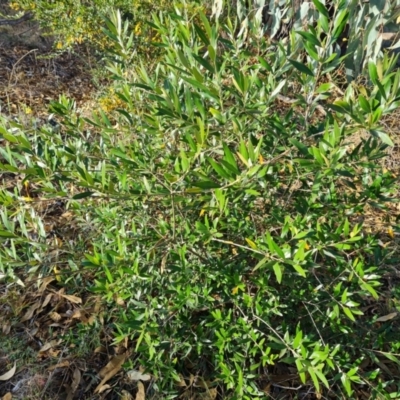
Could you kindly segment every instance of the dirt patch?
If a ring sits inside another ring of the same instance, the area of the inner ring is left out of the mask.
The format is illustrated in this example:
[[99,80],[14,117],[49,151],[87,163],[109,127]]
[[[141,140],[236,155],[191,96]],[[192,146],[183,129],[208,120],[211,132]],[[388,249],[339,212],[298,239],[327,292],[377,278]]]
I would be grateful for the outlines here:
[[[37,48],[41,50],[50,50],[53,44],[53,39],[42,31],[39,27],[39,23],[32,18],[17,24],[9,25],[0,25],[0,48],[19,46],[25,47],[29,49]],[[8,1],[0,1],[0,19],[12,19],[20,16],[8,7]]]
[[[30,116],[40,117],[47,113],[48,105],[51,100],[57,100],[61,94],[74,99],[79,107],[89,100],[95,90],[92,73],[94,69],[98,64],[88,50],[82,46],[68,52],[58,53],[53,48],[54,39],[41,30],[38,22],[34,18],[15,25],[0,25],[0,112],[4,115],[13,117]],[[13,12],[2,1],[0,5],[0,13],[8,18],[12,18]]]
[[36,115],[46,110],[49,102],[58,99],[59,95],[64,94],[74,99],[81,104],[89,99],[94,89],[90,72],[88,67],[80,57],[74,54],[63,53],[55,56],[50,50],[32,49],[21,45],[19,46],[0,48],[0,105],[2,112],[8,115],[14,115],[20,111],[30,114],[34,113]]

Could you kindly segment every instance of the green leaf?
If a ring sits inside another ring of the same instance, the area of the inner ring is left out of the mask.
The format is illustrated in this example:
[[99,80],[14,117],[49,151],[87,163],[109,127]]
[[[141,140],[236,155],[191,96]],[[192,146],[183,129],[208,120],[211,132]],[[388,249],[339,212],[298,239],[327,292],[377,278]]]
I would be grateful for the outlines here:
[[395,363],[400,366],[400,360],[393,354],[386,352],[381,352],[379,353],[383,355],[391,361]]
[[294,145],[303,155],[308,155],[308,147],[302,143],[295,139],[291,138],[289,138],[290,143]]
[[358,99],[359,100],[359,104],[361,108],[364,112],[369,113],[371,112],[370,104],[368,102],[364,97],[360,95]]
[[319,57],[317,52],[315,46],[307,42],[305,42],[304,45],[305,48],[310,57],[314,59],[314,60],[318,62],[319,61]]
[[378,82],[378,78],[379,80],[376,66],[371,60],[368,64],[369,74],[371,81],[376,85],[377,85],[379,81]]
[[315,373],[313,368],[308,368],[308,370],[307,370],[311,377],[314,384],[315,388],[317,392],[320,392],[320,387],[318,379]]
[[330,16],[321,15],[318,21],[318,22],[322,28],[325,34],[328,34],[330,30],[329,17]]
[[280,93],[281,90],[286,83],[286,79],[285,79],[280,82],[279,83],[275,88],[270,95],[270,97],[271,99],[275,97],[276,95]]
[[270,252],[277,255],[283,259],[285,258],[284,253],[280,247],[276,244],[269,232],[267,232],[266,237],[266,239]]
[[294,256],[293,260],[297,262],[301,262],[304,261],[305,257],[305,251],[304,251],[307,244],[305,241],[302,241],[299,246],[299,247],[296,252]]
[[148,194],[149,193],[150,195],[151,191],[151,188],[147,178],[144,175],[143,180],[143,182],[146,190]]
[[211,99],[212,100],[219,100],[218,96],[206,87],[196,80],[183,76],[181,78],[190,84],[194,87],[199,89],[200,90],[202,95]]
[[333,31],[332,35],[332,39],[331,43],[338,40],[344,29],[347,23],[348,18],[350,13],[346,10],[342,10],[340,14],[338,16],[335,22]]
[[355,322],[355,318],[353,314],[349,308],[347,307],[343,306],[343,310],[347,317],[351,320]]
[[341,381],[346,391],[348,396],[351,396],[353,392],[351,388],[351,382],[350,380],[345,373],[342,373],[341,377]]
[[188,59],[186,57],[182,51],[183,50],[178,49],[177,54],[180,60],[185,67],[189,70],[191,69],[190,63]]
[[314,146],[311,146],[309,150],[310,154],[312,154],[317,162],[321,165],[324,165],[325,163],[320,151],[320,149],[319,149]]
[[229,148],[226,144],[227,143],[223,143],[224,156],[224,160],[231,165],[237,174],[240,172],[235,158],[233,154]]
[[302,330],[299,329],[293,342],[293,345],[294,349],[297,349],[301,343],[303,338],[303,334]]
[[317,376],[321,382],[325,385],[325,387],[329,389],[330,387],[330,386],[325,376],[321,371],[316,368],[315,367],[314,371]]
[[8,231],[6,231],[0,230],[0,237],[7,238],[17,238],[18,236]]
[[326,7],[318,0],[312,0],[315,6],[320,13],[324,16],[328,18],[329,18],[329,13]]
[[275,263],[273,266],[273,269],[278,283],[281,283],[282,279],[282,267],[279,263]]
[[300,359],[296,359],[295,361],[296,367],[297,367],[300,378],[303,384],[305,384],[307,379],[306,376],[304,367]]
[[261,193],[253,189],[247,189],[246,188],[245,193],[253,196],[261,196]]
[[296,33],[297,33],[310,43],[316,46],[321,47],[321,43],[320,42],[316,36],[309,32],[301,31],[296,31]]
[[327,92],[333,88],[334,88],[334,85],[332,83],[328,82],[324,83],[323,83],[318,87],[317,92],[318,93],[323,93]]
[[[259,261],[253,269],[252,271],[254,272],[263,266],[268,262],[268,263],[267,267],[271,262],[271,261],[267,262],[271,259],[269,257],[265,257]],[[272,262],[272,263],[276,263],[274,262]]]
[[239,151],[242,156],[246,162],[247,163],[249,156],[245,142],[242,139],[240,142]]
[[109,283],[113,283],[113,277],[109,269],[105,264],[103,267],[107,278],[109,282]]
[[192,67],[191,70],[192,75],[195,77],[196,81],[200,83],[201,84],[203,84],[204,80],[204,78],[202,74],[200,72],[196,67]]
[[214,68],[207,60],[202,57],[197,55],[193,55],[193,56],[196,60],[197,61],[206,69],[212,74],[214,74],[215,70]]
[[245,239],[247,243],[251,248],[256,250],[258,248],[255,242],[253,241],[249,238],[245,238]]
[[211,46],[211,44],[207,47],[209,55],[211,60],[215,63],[216,59],[216,52],[213,46]]
[[95,192],[87,191],[85,192],[79,193],[73,196],[72,199],[77,200],[89,197],[93,195],[94,193]]
[[375,124],[379,121],[383,113],[383,110],[381,106],[378,106],[373,113],[372,118],[372,123]]
[[292,59],[288,59],[288,60],[295,68],[301,72],[313,77],[314,77],[314,73],[305,65],[304,64]]
[[196,24],[194,26],[197,34],[204,44],[207,46],[211,43],[210,42],[205,32]]
[[223,178],[226,179],[230,179],[231,177],[231,175],[221,166],[222,165],[217,163],[210,157],[206,157],[206,158],[213,168],[217,173],[219,175]]
[[[201,181],[193,182],[193,185],[196,187],[203,189],[213,189],[220,188],[221,186],[221,185],[215,182],[208,180],[206,181]],[[190,192],[190,189],[187,189],[188,192]]]
[[393,142],[387,134],[381,131],[374,129],[373,129],[369,131],[370,134],[381,139],[384,143],[390,146],[394,146],[394,144]]
[[306,271],[298,264],[295,263],[294,262],[293,267],[301,276],[305,278],[306,276]]
[[182,149],[180,152],[180,154],[182,170],[185,172],[189,169],[190,165],[190,163],[186,154]]
[[11,143],[18,143],[18,141],[17,137],[11,134],[6,133],[7,131],[3,130],[5,131],[0,132],[1,133],[3,138]]
[[379,297],[377,293],[373,287],[369,284],[365,282],[363,282],[360,284],[361,288],[362,288],[370,293],[374,298],[374,299],[378,299]]
[[272,72],[272,68],[270,64],[263,58],[259,56],[258,59],[258,60],[262,67],[264,67],[267,71]]
[[[212,33],[212,29],[210,25],[209,21],[205,15],[201,10],[199,13],[199,15],[203,23],[204,28],[205,28],[208,39],[211,40],[213,36]],[[208,46],[210,43],[210,42],[206,45]]]

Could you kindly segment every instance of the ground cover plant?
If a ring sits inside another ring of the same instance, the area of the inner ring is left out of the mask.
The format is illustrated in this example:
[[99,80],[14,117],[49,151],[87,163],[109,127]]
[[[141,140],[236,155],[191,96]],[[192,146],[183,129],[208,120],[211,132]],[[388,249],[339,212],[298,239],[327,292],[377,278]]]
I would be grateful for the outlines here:
[[[29,308],[22,319],[27,320],[52,303],[51,319],[56,322],[68,315],[71,321],[61,340],[85,354],[85,340],[101,344],[103,325],[120,349],[95,379],[93,395],[123,398],[121,387],[109,383],[122,366],[134,376],[132,389],[138,398],[200,398],[243,399],[288,397],[297,398],[399,398],[398,269],[398,170],[388,169],[383,161],[397,140],[384,130],[384,118],[397,111],[400,100],[400,76],[394,56],[382,53],[377,61],[368,63],[361,80],[340,88],[331,77],[343,61],[337,41],[345,24],[347,2],[335,2],[335,16],[326,28],[322,18],[311,28],[291,33],[288,42],[271,43],[249,19],[245,24],[235,11],[215,8],[209,16],[201,12],[195,15],[181,2],[170,12],[154,14],[148,23],[156,39],[153,44],[158,59],[150,65],[135,52],[134,36],[120,11],[112,11],[105,20],[105,32],[110,40],[107,66],[118,101],[117,108],[82,118],[73,100],[61,96],[49,108],[59,124],[27,127],[2,117],[0,131],[4,142],[0,150],[4,186],[1,190],[0,271],[7,285],[23,285],[27,275],[42,299]],[[369,230],[363,221],[368,209],[385,216],[385,237]],[[58,211],[64,225],[74,225],[69,235],[51,231],[44,217]],[[82,368],[75,367],[73,383],[65,390],[73,398],[90,398],[81,387]],[[324,5],[316,0],[314,4],[321,14],[328,13]],[[84,295],[76,296],[78,290],[91,299],[80,309]]]

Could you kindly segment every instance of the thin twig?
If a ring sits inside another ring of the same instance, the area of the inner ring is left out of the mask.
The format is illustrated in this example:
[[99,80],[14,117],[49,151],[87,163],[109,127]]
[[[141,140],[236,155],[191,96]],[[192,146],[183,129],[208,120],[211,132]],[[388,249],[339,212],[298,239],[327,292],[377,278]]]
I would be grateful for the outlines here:
[[33,52],[37,51],[39,49],[33,49],[31,50],[18,59],[18,61],[13,65],[12,70],[10,74],[8,85],[10,86],[10,83],[13,75],[15,71],[15,67],[28,55]]

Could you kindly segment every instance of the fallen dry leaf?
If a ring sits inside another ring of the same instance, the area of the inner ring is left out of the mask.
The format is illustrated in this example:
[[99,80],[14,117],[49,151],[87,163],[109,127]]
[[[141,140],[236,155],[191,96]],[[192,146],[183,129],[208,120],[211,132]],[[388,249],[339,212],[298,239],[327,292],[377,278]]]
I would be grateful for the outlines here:
[[133,400],[133,398],[131,394],[127,391],[122,389],[121,394],[120,400]]
[[209,400],[215,400],[217,397],[217,390],[216,388],[212,388],[207,391],[206,396],[204,399]]
[[47,355],[54,358],[58,357],[61,351],[60,349],[55,349],[51,348],[52,349],[49,349],[47,354],[49,354]]
[[123,299],[120,297],[116,297],[115,302],[116,300],[116,304],[122,307],[125,307],[125,303]]
[[82,303],[82,299],[76,296],[72,295],[70,295],[62,294],[61,296],[71,302],[76,304],[80,304]]
[[73,217],[73,213],[69,211],[64,212],[61,216],[62,218],[69,219]]
[[102,304],[101,297],[99,296],[95,296],[97,297],[94,297],[95,302],[94,311],[96,313],[98,313],[100,310],[102,306]]
[[6,381],[13,377],[16,371],[16,364],[14,361],[14,366],[6,373],[0,376],[0,381]]
[[193,385],[195,387],[200,387],[207,390],[214,384],[210,381],[207,381],[203,379],[204,378],[198,376],[198,377],[195,378]]
[[2,327],[3,334],[7,335],[9,334],[11,329],[11,325],[6,323],[6,325],[5,323]]
[[35,303],[26,311],[26,312],[24,316],[21,318],[20,322],[24,322],[32,318],[33,315],[35,311],[36,310],[40,307],[41,303],[39,301]]
[[3,396],[1,400],[12,400],[12,396],[11,392],[6,393],[4,396]]
[[45,308],[50,301],[53,295],[52,293],[49,293],[46,297],[44,301],[41,306],[42,309]]
[[75,309],[77,310],[74,310],[71,316],[72,319],[80,319],[82,318],[82,314],[80,310],[79,309]]
[[160,270],[161,274],[163,274],[165,270],[168,256],[169,253],[166,253],[163,257],[161,263]]
[[70,366],[70,362],[68,361],[64,361],[55,365],[51,366],[46,370],[51,371],[52,371],[58,368],[63,368],[68,367]]
[[72,393],[75,393],[81,381],[81,373],[79,369],[77,368],[75,368],[73,375],[73,377],[71,385],[71,389]]
[[143,373],[137,370],[131,370],[127,372],[127,376],[129,380],[134,381],[139,381],[139,380],[143,381],[147,381],[151,379],[151,375],[147,374],[143,374]]
[[42,353],[56,346],[61,343],[61,340],[52,340],[49,342],[45,343],[39,351],[39,353]]
[[52,276],[48,276],[48,277],[43,278],[42,283],[40,287],[38,292],[41,293],[45,290],[48,284],[55,280],[56,279]]
[[138,391],[136,395],[135,400],[145,400],[145,390],[144,386],[142,382],[138,381],[137,388],[138,386]]
[[105,367],[103,367],[99,373],[99,377],[103,378],[112,371],[116,369],[120,369],[126,357],[126,354],[123,354],[112,357],[112,358]]
[[176,386],[181,387],[186,387],[187,385],[182,375],[180,373],[179,375],[180,381],[176,383]]
[[[108,384],[106,384],[101,387],[100,388],[98,392],[99,394],[109,389],[111,389],[111,386]],[[103,397],[102,397],[103,399],[105,398]]]
[[104,384],[115,375],[118,373],[122,366],[126,358],[126,354],[122,354],[120,355],[114,356],[106,366],[99,372],[99,376],[104,379],[102,379],[102,380],[96,388],[94,393],[100,393],[103,389]]
[[66,400],[73,400],[73,396],[74,396],[72,392],[71,387],[71,386],[67,384],[65,385],[64,385],[66,393]]
[[94,353],[107,353],[107,350],[105,346],[101,345],[102,346],[98,346],[94,351]]
[[51,312],[49,315],[50,319],[51,319],[55,322],[56,322],[60,321],[62,317],[61,316],[61,315],[56,312]]
[[384,316],[379,317],[375,322],[385,322],[394,318],[399,314],[397,312],[393,312],[393,313],[388,314]]
[[86,321],[81,321],[84,323],[82,324],[87,324],[91,325],[94,324],[95,320],[96,322],[96,317],[95,315],[91,315]]

